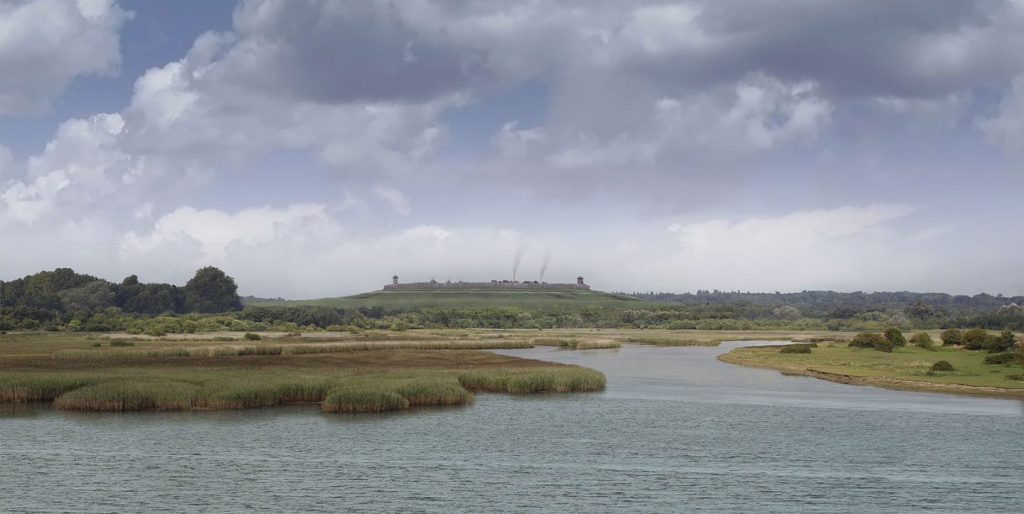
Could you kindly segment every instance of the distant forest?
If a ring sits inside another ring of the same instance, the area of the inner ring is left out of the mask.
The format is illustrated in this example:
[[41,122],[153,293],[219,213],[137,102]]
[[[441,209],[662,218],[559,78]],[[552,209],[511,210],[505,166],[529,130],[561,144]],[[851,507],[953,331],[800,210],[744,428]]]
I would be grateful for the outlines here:
[[878,293],[814,291],[795,293],[763,293],[708,291],[693,293],[635,293],[631,296],[650,301],[604,306],[567,302],[563,305],[542,307],[512,305],[495,308],[386,307],[373,305],[345,308],[322,305],[243,306],[234,279],[215,267],[204,267],[183,286],[160,283],[141,283],[134,274],[117,283],[62,268],[0,283],[0,330],[123,331],[156,335],[224,330],[247,331],[293,331],[440,328],[646,328],[724,330],[783,329],[854,330],[965,328],[978,327],[997,330],[1024,330],[1024,297],[981,294],[972,296],[904,292]]
[[1005,297],[1001,294],[994,296],[984,293],[971,296],[940,293],[888,292],[866,293],[862,292],[806,291],[795,293],[761,293],[699,290],[695,293],[632,293],[631,296],[653,301],[692,306],[701,305],[746,305],[772,307],[793,307],[803,316],[821,319],[849,319],[866,312],[897,310],[918,318],[982,313],[994,311],[1012,305],[1024,305],[1024,296]]

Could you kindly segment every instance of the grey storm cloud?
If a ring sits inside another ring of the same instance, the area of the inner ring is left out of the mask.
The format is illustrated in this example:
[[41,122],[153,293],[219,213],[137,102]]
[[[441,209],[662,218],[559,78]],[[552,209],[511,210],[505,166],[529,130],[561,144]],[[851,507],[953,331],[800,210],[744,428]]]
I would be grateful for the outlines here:
[[235,14],[236,35],[241,41],[227,53],[213,78],[244,84],[267,94],[321,103],[341,103],[365,101],[417,101],[429,99],[464,87],[468,81],[481,71],[481,55],[456,44],[442,32],[425,33],[410,25],[400,11],[401,4],[378,2],[297,1],[293,2],[261,1],[244,3]]

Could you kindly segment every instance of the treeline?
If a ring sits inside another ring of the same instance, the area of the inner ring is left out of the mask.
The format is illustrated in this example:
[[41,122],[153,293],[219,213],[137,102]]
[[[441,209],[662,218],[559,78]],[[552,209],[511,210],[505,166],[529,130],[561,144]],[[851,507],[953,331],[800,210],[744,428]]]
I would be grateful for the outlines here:
[[695,293],[633,293],[635,297],[681,306],[691,310],[728,313],[730,318],[757,319],[811,319],[824,322],[827,329],[848,329],[871,322],[880,322],[884,325],[907,328],[982,327],[992,329],[1024,330],[1024,296],[989,295],[984,293],[972,296],[935,293],[890,292],[866,293],[861,292],[845,293],[830,291],[804,291],[797,293],[760,293],[699,290]]
[[7,282],[0,282],[0,330],[48,328],[65,326],[75,320],[81,325],[95,318],[106,320],[102,324],[93,324],[98,330],[110,325],[107,320],[125,315],[144,315],[202,313],[220,313],[240,310],[242,307],[234,280],[216,267],[206,267],[197,271],[194,277],[183,287],[161,283],[141,283],[134,274],[117,284],[89,275],[77,273],[67,267],[46,271]]
[[859,313],[874,311],[901,310],[916,317],[992,311],[1010,303],[1024,304],[1024,296],[1007,297],[1000,294],[995,296],[983,293],[972,296],[940,293],[888,292],[866,293],[862,292],[806,291],[795,293],[756,293],[735,291],[731,292],[715,290],[699,290],[695,293],[636,292],[633,296],[649,300],[684,305],[744,304],[754,306],[777,307],[789,306],[798,309],[807,316],[818,318],[850,318]]
[[973,328],[1024,331],[1024,297],[977,295],[973,297],[914,293],[839,293],[828,291],[776,294],[700,291],[695,294],[648,293],[636,296],[657,301],[641,307],[584,307],[570,302],[564,307],[524,308],[387,308],[376,306],[343,309],[326,306],[242,306],[235,281],[215,267],[200,268],[185,286],[141,282],[133,274],[118,284],[63,268],[0,283],[0,330],[35,329],[90,331],[124,331],[156,334],[219,330],[276,331],[443,328],[629,328],[722,330],[799,329],[858,331],[880,331],[892,327],[903,329]]

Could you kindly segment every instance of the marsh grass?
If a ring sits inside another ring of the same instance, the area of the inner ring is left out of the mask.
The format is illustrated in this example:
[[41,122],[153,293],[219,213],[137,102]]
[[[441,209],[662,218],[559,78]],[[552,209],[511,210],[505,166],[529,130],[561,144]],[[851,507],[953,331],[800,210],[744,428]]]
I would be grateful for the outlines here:
[[630,336],[620,340],[620,342],[657,346],[676,346],[680,347],[697,346],[718,346],[721,341],[709,340],[686,339],[672,338],[650,337]]
[[538,338],[533,340],[533,344],[539,346],[553,346],[572,350],[605,349],[620,348],[622,343],[618,341],[602,340],[584,340],[582,341],[575,339]]
[[0,375],[0,402],[52,401],[63,393],[101,381],[105,377],[93,375],[44,373],[46,374],[6,373]]
[[489,340],[487,341],[413,341],[347,342],[315,344],[263,345],[242,346],[232,345],[173,347],[134,348],[121,350],[103,350],[79,349],[58,351],[53,354],[55,358],[64,359],[126,361],[140,360],[154,358],[194,358],[262,355],[286,355],[410,349],[425,350],[468,350],[491,349],[513,349],[532,348],[533,344],[527,341],[503,340]]
[[462,386],[472,391],[480,391],[516,394],[545,393],[591,392],[604,390],[606,382],[605,376],[599,372],[584,368],[572,366],[565,366],[551,369],[510,370],[503,372],[484,372],[476,371],[460,373],[458,379]]
[[151,410],[185,410],[193,408],[196,403],[199,392],[199,386],[182,382],[163,381],[116,380],[87,386],[66,392],[55,399],[54,406],[62,410],[91,411],[128,411]]

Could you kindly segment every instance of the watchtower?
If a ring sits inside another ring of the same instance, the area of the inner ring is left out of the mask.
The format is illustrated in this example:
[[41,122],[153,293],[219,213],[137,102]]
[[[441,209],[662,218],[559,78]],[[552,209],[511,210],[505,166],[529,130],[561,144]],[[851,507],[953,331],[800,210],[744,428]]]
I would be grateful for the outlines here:
[[392,285],[396,286],[399,285],[399,281],[398,283],[399,278],[397,274],[392,277],[393,279]]
[[584,283],[584,277],[580,276],[578,276],[577,279],[577,285],[580,286],[586,285]]

